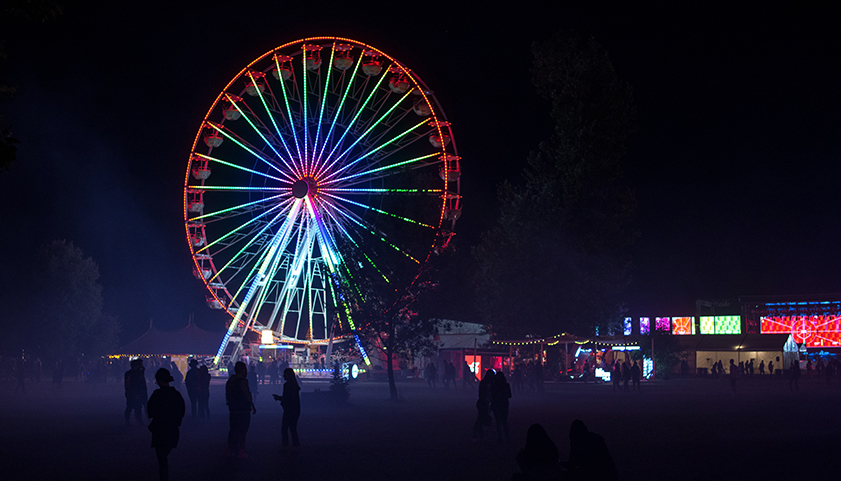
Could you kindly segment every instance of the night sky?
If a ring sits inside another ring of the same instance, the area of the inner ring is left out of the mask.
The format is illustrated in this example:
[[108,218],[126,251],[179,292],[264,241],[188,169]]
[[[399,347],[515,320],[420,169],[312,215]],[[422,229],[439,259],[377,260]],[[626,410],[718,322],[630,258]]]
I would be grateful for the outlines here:
[[495,221],[497,184],[506,179],[517,182],[527,156],[552,129],[547,107],[530,88],[531,43],[564,28],[591,35],[607,49],[619,76],[633,86],[638,130],[629,143],[623,169],[637,196],[639,239],[636,246],[634,280],[626,299],[632,315],[692,315],[696,299],[735,298],[740,295],[841,293],[841,199],[838,192],[841,175],[841,47],[838,9],[800,6],[761,9],[670,6],[643,10],[578,1],[547,10],[541,3],[516,2],[497,10],[427,2],[370,4],[357,2],[268,2],[135,3],[143,9],[125,10],[126,3],[68,2],[57,22],[6,32],[8,58],[0,74],[20,92],[0,105],[21,144],[12,172],[0,174],[0,271],[7,282],[25,268],[37,245],[61,238],[71,240],[99,263],[107,311],[121,316],[127,341],[143,332],[151,317],[162,329],[183,326],[192,312],[200,326],[221,328],[223,319],[204,305],[204,288],[193,276],[183,228],[182,187],[189,149],[206,110],[224,85],[254,58],[283,43],[313,35],[345,36],[376,46],[410,66],[434,91],[454,127],[462,164],[463,215],[456,226],[462,256]]

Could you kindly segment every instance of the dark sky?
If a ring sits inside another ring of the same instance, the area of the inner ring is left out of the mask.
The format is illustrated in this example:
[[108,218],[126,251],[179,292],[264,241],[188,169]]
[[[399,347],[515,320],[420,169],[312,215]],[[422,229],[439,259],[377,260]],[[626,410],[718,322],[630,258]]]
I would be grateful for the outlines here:
[[372,44],[406,63],[434,90],[454,128],[462,161],[464,212],[457,229],[463,254],[496,219],[496,187],[504,178],[517,182],[526,157],[551,128],[547,107],[531,92],[531,43],[563,28],[594,36],[609,52],[618,74],[633,87],[639,125],[623,162],[628,182],[637,194],[640,237],[635,250],[635,280],[626,299],[633,315],[691,315],[697,298],[734,298],[739,295],[841,292],[841,195],[841,96],[839,12],[828,7],[728,8],[669,6],[640,10],[593,2],[565,2],[547,9],[542,3],[514,2],[496,10],[442,3],[317,2],[244,2],[142,2],[132,11],[119,2],[69,2],[58,22],[9,30],[2,76],[20,90],[18,96],[0,105],[22,143],[13,171],[0,174],[0,270],[7,279],[19,272],[36,245],[58,238],[72,240],[99,263],[107,309],[123,318],[128,339],[140,334],[153,316],[160,327],[176,328],[193,312],[199,324],[221,326],[222,319],[205,307],[203,287],[192,277],[189,251],[184,241],[181,198],[187,154],[205,112],[222,87],[246,64],[275,46],[310,35],[338,35]]

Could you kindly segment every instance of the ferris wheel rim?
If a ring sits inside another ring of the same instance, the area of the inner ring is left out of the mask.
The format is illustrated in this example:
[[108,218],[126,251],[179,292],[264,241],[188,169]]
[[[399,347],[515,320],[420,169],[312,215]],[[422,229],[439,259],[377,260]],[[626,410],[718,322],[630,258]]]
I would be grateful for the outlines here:
[[[307,50],[304,46],[309,42],[321,42],[325,45],[333,45],[333,53],[337,42],[346,42],[366,50],[374,52],[378,55],[386,58],[397,66],[397,70],[404,72],[413,82],[422,99],[429,107],[431,111],[429,123],[434,124],[439,139],[443,139],[445,135],[443,129],[445,128],[452,146],[449,150],[445,144],[441,149],[440,155],[443,156],[442,164],[447,167],[451,155],[458,160],[454,136],[442,108],[423,80],[398,60],[373,46],[354,40],[342,37],[308,37],[286,43],[265,53],[250,63],[236,74],[215,99],[203,119],[192,144],[185,177],[183,202],[185,229],[194,266],[198,273],[203,269],[198,260],[208,260],[215,274],[218,270],[213,263],[212,255],[208,254],[204,257],[197,250],[191,241],[190,232],[190,213],[188,203],[189,192],[191,188],[190,182],[191,168],[194,161],[194,157],[201,145],[202,134],[207,126],[216,124],[221,126],[219,133],[224,126],[225,122],[224,118],[219,121],[211,118],[214,112],[218,113],[220,104],[225,101],[226,95],[230,99],[230,88],[245,75],[252,75],[250,79],[254,80],[252,72],[267,72],[272,68],[257,69],[253,67],[284,50],[294,46],[302,46],[301,50],[293,52],[289,56],[299,56],[306,61]],[[221,304],[226,305],[216,294],[221,289],[230,302],[225,309],[232,317],[237,314],[230,309],[238,311],[239,307],[236,301],[236,294],[231,293],[226,284],[211,286],[207,278],[203,278],[205,286],[215,300]],[[448,198],[450,194],[447,186],[448,182],[445,177],[439,218],[436,226],[429,225],[437,230],[441,230],[443,225],[444,213],[448,205]],[[343,196],[347,197],[354,194],[353,190],[359,190],[347,186],[344,190],[337,188],[332,190],[324,189],[324,196],[346,200]],[[460,179],[457,179],[454,183],[456,199],[460,198]],[[432,254],[431,247],[427,252],[425,258],[420,264],[427,262]],[[305,117],[302,128],[307,129],[309,120]],[[306,110],[306,100],[307,92],[305,91],[302,96]],[[241,98],[246,89],[242,89],[238,94]],[[362,56],[353,63],[361,64]],[[327,65],[327,69],[332,69],[333,65]],[[369,195],[377,193],[372,191],[366,193]],[[385,78],[385,71],[380,79]]]

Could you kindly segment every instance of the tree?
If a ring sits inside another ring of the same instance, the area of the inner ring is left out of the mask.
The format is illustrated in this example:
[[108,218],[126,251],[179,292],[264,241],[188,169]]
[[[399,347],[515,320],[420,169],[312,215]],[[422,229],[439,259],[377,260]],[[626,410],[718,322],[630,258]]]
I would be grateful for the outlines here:
[[636,337],[636,341],[640,346],[640,357],[652,358],[652,342],[653,344],[654,354],[653,358],[656,377],[666,379],[670,376],[675,367],[679,365],[681,361],[685,360],[689,354],[683,350],[675,336],[659,331],[655,331],[648,335],[640,335]]
[[99,282],[99,269],[96,263],[71,242],[58,240],[41,247],[24,282],[18,284],[14,297],[17,305],[26,307],[11,318],[12,325],[7,327],[11,334],[5,343],[7,348],[21,348],[44,357],[71,356],[81,354],[102,355],[115,347],[120,328],[117,318],[103,314],[102,288]]
[[623,182],[620,160],[624,152],[624,144],[632,129],[633,112],[630,87],[618,79],[606,52],[591,38],[560,34],[547,41],[533,44],[533,81],[538,93],[548,101],[554,126],[553,134],[530,155],[520,184],[505,183],[498,189],[501,211],[498,223],[483,235],[481,243],[472,250],[478,267],[474,282],[478,307],[486,322],[499,334],[517,336],[529,335],[546,336],[568,331],[591,335],[595,325],[605,326],[618,320],[622,309],[621,293],[630,281],[630,247],[637,235],[632,226],[635,210],[634,194]]

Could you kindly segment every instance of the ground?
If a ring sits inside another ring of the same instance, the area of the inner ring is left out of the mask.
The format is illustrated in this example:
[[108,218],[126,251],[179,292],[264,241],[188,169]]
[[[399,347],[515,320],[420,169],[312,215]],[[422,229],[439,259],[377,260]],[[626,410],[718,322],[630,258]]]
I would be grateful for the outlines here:
[[[510,423],[513,442],[499,444],[491,429],[475,445],[471,439],[476,388],[444,390],[440,385],[434,391],[421,382],[397,384],[402,400],[391,403],[385,382],[354,382],[350,406],[337,408],[322,400],[327,382],[303,382],[302,411],[299,427],[302,447],[298,453],[281,453],[279,432],[282,409],[269,395],[281,392],[280,386],[262,385],[248,438],[249,459],[232,460],[225,457],[228,422],[221,380],[211,385],[211,421],[199,421],[185,418],[179,445],[169,457],[172,480],[270,480],[295,479],[320,480],[507,480],[517,469],[514,457],[523,446],[528,425],[541,422],[566,458],[569,448],[567,434],[572,419],[582,419],[592,431],[603,434],[623,480],[780,479],[834,477],[839,425],[838,409],[841,390],[836,379],[830,387],[821,379],[802,379],[799,392],[791,393],[786,379],[756,377],[739,381],[736,395],[730,392],[728,380],[689,378],[643,384],[643,393],[612,392],[612,386],[601,384],[547,384],[545,394],[515,394],[511,400]],[[125,427],[123,421],[124,398],[121,382],[93,385],[69,380],[58,390],[47,381],[26,384],[26,394],[14,392],[15,381],[0,381],[0,452],[5,480],[99,479],[124,481],[157,479],[156,461],[146,425]]]

